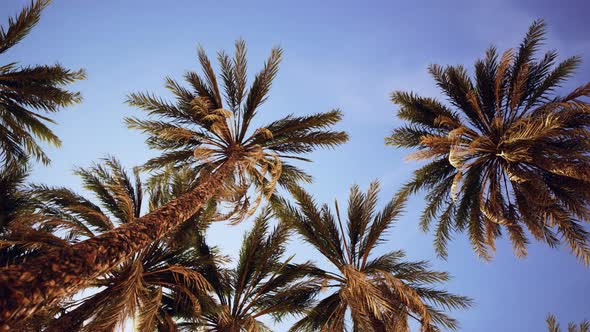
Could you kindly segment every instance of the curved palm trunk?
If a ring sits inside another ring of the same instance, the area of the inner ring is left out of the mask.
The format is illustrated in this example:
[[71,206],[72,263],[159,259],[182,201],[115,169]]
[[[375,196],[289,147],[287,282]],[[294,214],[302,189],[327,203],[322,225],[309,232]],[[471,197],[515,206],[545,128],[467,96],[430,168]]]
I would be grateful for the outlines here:
[[198,186],[191,192],[183,195],[160,208],[130,223],[98,236],[19,265],[11,265],[0,270],[0,331],[10,330],[10,326],[25,319],[44,306],[54,303],[78,290],[94,278],[109,271],[126,258],[164,236],[197,212],[201,206],[217,193],[225,181],[232,173],[236,160],[231,156],[222,166],[209,177],[208,181]]

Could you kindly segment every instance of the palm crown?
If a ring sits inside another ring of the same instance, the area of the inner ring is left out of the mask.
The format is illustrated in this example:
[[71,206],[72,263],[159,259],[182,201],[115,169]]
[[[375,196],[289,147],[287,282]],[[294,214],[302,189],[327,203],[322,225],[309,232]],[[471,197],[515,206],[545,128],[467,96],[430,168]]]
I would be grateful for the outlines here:
[[[0,160],[6,161],[25,160],[31,156],[47,165],[50,160],[38,144],[36,138],[59,147],[61,141],[45,124],[54,122],[50,119],[35,110],[46,112],[56,112],[62,107],[71,105],[81,100],[80,93],[64,90],[61,86],[86,78],[83,70],[71,71],[59,65],[48,66],[44,65],[28,67],[17,67],[17,63],[9,63],[0,67]],[[9,19],[8,29],[0,28],[0,54],[4,53],[23,39],[38,22],[42,11],[50,2],[50,0],[37,0],[29,7],[25,7],[17,17]]]
[[587,232],[580,223],[590,219],[590,156],[590,132],[590,105],[581,98],[590,96],[590,84],[583,85],[564,97],[556,97],[551,95],[577,68],[581,59],[572,56],[556,65],[557,52],[551,50],[537,60],[535,56],[545,36],[545,23],[536,20],[531,26],[517,52],[508,50],[499,58],[495,48],[488,49],[485,59],[476,61],[474,80],[470,78],[463,66],[430,66],[430,73],[451,104],[447,106],[432,98],[424,98],[411,93],[397,91],[392,94],[392,101],[401,106],[397,116],[411,124],[395,129],[386,144],[420,149],[410,158],[431,160],[414,174],[414,178],[402,189],[401,195],[406,195],[425,188],[428,203],[421,218],[421,227],[427,231],[432,220],[437,219],[435,246],[441,256],[446,256],[446,246],[453,232],[468,231],[474,250],[482,257],[489,258],[489,250],[503,231],[507,232],[517,255],[526,255],[527,237],[525,229],[536,239],[555,247],[562,241],[555,230],[584,263],[590,264],[590,249]]
[[255,77],[251,87],[247,88],[246,70],[247,70],[245,41],[240,40],[235,43],[235,55],[232,60],[225,52],[219,52],[217,57],[221,67],[221,75],[217,79],[210,61],[202,48],[197,52],[204,76],[189,71],[184,77],[191,87],[187,89],[168,77],[166,87],[177,97],[174,105],[147,93],[133,93],[129,97],[127,102],[146,111],[159,120],[143,120],[136,118],[127,118],[129,127],[141,130],[149,135],[147,142],[150,147],[164,151],[161,156],[151,159],[143,167],[147,169],[155,169],[172,166],[177,167],[189,165],[199,170],[213,170],[230,159],[237,161],[233,179],[236,208],[234,212],[252,212],[257,205],[251,208],[245,191],[254,183],[260,192],[255,203],[260,203],[260,197],[271,195],[277,182],[287,186],[301,180],[310,182],[310,176],[298,168],[287,163],[285,159],[307,160],[299,155],[310,152],[317,147],[333,147],[346,141],[349,137],[345,133],[327,129],[341,120],[341,114],[339,110],[307,116],[288,116],[256,129],[252,128],[252,123],[261,105],[265,102],[281,61],[282,52],[281,48],[273,48],[263,68]]
[[[267,316],[279,320],[288,315],[303,314],[311,304],[319,288],[317,279],[308,276],[313,267],[310,263],[290,264],[291,258],[283,258],[290,231],[287,225],[279,223],[272,229],[270,223],[272,215],[269,209],[265,208],[255,219],[252,229],[245,235],[236,265],[229,269],[216,263],[216,260],[209,260],[213,263],[203,265],[203,273],[213,287],[212,297],[202,300],[203,314],[192,323],[183,324],[187,327],[193,327],[200,331],[238,332],[243,331],[270,331],[260,319]],[[201,249],[204,257],[213,250],[203,242]]]
[[[89,287],[100,287],[97,292],[80,300],[65,304],[66,311],[49,325],[49,331],[59,331],[77,329],[85,331],[112,331],[131,317],[138,317],[140,330],[175,330],[177,326],[171,315],[175,307],[189,307],[193,315],[200,315],[200,305],[196,294],[209,291],[210,285],[199,271],[203,261],[194,245],[194,237],[182,236],[174,232],[167,238],[151,245],[123,262],[113,270],[90,283]],[[33,186],[31,192],[40,205],[37,213],[53,225],[52,229],[72,243],[106,232],[122,224],[130,223],[140,216],[144,191],[137,170],[132,178],[115,158],[107,158],[89,168],[80,168],[75,171],[82,178],[85,189],[93,193],[101,204],[97,205],[90,200],[66,188],[37,185]],[[150,199],[153,208],[176,195],[183,194],[182,189],[190,190],[191,178],[184,178],[189,172],[160,178],[157,186],[151,185],[147,190],[155,197]],[[201,223],[199,218],[208,219],[212,216],[211,209],[201,211],[182,226],[180,232]]]
[[351,314],[355,331],[409,331],[408,319],[412,317],[421,323],[423,331],[439,331],[439,326],[451,329],[457,329],[457,322],[437,307],[448,309],[470,307],[471,299],[433,288],[432,284],[448,281],[449,277],[447,273],[429,270],[427,261],[407,262],[402,261],[405,255],[403,251],[393,251],[376,257],[371,253],[383,240],[383,236],[400,213],[403,207],[403,199],[396,198],[389,202],[379,213],[375,213],[378,195],[378,184],[373,182],[367,192],[363,194],[356,185],[352,188],[350,193],[346,227],[342,223],[337,202],[335,216],[326,204],[319,209],[312,197],[300,188],[293,188],[293,194],[299,207],[293,206],[286,202],[277,208],[281,219],[293,227],[333,265],[335,272],[319,269],[309,272],[323,280],[323,287],[335,290],[316,304],[307,315],[293,326],[292,331],[341,331],[345,329],[345,320],[347,309]]

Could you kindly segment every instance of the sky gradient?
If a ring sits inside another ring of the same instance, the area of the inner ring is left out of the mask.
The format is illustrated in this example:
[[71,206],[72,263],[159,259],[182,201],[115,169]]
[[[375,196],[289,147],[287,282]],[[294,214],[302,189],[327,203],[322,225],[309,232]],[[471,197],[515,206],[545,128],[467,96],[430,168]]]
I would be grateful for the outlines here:
[[[234,39],[243,38],[247,41],[249,71],[258,71],[273,45],[284,47],[284,60],[267,102],[260,110],[260,124],[291,113],[308,114],[338,108],[344,112],[344,120],[337,127],[350,133],[351,141],[336,150],[321,150],[310,157],[316,162],[302,166],[316,178],[307,188],[319,202],[332,202],[335,197],[344,205],[350,185],[357,182],[364,190],[372,179],[380,179],[382,186],[381,207],[420,164],[403,160],[407,151],[384,146],[384,137],[402,123],[395,116],[396,107],[388,99],[392,90],[413,91],[421,95],[442,98],[426,69],[429,64],[463,64],[471,70],[473,64],[492,43],[502,50],[517,46],[532,20],[545,17],[549,27],[547,48],[558,49],[561,58],[581,54],[584,64],[564,88],[572,88],[590,80],[590,21],[586,18],[590,8],[589,1],[408,1],[399,3],[392,1],[247,1],[90,1],[54,0],[30,35],[2,57],[2,64],[18,60],[22,65],[60,63],[72,69],[87,68],[88,79],[74,86],[83,93],[84,102],[55,115],[58,125],[52,127],[64,143],[62,149],[47,149],[53,161],[50,167],[35,166],[32,181],[70,187],[80,191],[80,181],[71,172],[74,166],[86,166],[108,154],[118,158],[130,169],[158,153],[147,149],[141,134],[127,129],[121,120],[126,116],[143,114],[124,103],[127,93],[146,90],[164,97],[171,96],[162,86],[166,75],[180,80],[185,70],[198,70],[196,48],[200,43],[213,59],[217,49],[232,50]],[[472,251],[465,235],[457,234],[449,247],[448,261],[436,259],[432,245],[433,237],[418,230],[417,221],[424,204],[421,195],[410,199],[407,211],[387,236],[388,241],[378,251],[404,249],[412,260],[428,259],[436,269],[450,272],[455,277],[446,286],[450,291],[475,298],[476,306],[470,310],[452,314],[461,321],[462,331],[543,331],[546,313],[554,313],[562,323],[590,318],[590,269],[583,267],[567,249],[552,250],[543,245],[531,244],[527,259],[516,259],[506,239],[499,242],[495,259],[488,263],[479,260]],[[252,224],[246,222],[238,226],[216,224],[209,232],[210,243],[221,245],[224,252],[235,256],[243,234]],[[308,246],[294,238],[290,247],[300,260],[314,259],[319,264],[327,263]],[[16,14],[28,0],[0,1],[0,18],[6,23],[7,16]],[[277,324],[276,331],[285,331],[289,323]]]

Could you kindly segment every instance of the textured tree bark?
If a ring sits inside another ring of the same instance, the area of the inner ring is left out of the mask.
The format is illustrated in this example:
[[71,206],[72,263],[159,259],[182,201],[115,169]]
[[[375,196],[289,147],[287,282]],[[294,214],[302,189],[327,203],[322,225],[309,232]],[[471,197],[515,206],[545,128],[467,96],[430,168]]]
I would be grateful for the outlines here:
[[138,219],[134,222],[69,247],[19,265],[8,266],[0,270],[0,331],[5,331],[30,316],[42,307],[56,303],[66,296],[71,295],[93,279],[109,270],[142,248],[161,238],[197,212],[199,208],[217,193],[234,169],[236,159],[231,157],[221,166],[203,183],[189,193],[183,195],[160,208]]

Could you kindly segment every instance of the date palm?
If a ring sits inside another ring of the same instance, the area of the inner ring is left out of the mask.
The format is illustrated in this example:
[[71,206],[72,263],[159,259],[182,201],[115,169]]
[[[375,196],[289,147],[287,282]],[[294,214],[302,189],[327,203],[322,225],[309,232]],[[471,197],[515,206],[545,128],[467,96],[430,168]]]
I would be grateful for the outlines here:
[[[176,243],[177,237],[170,237],[149,246],[125,261],[107,274],[92,281],[88,286],[100,289],[91,295],[70,303],[66,307],[67,311],[49,325],[48,331],[80,330],[87,331],[112,331],[131,317],[139,317],[139,326],[142,331],[178,329],[175,323],[167,312],[168,305],[177,306],[186,305],[191,307],[194,315],[198,315],[200,306],[195,294],[208,291],[210,286],[206,280],[197,270],[201,263],[194,249],[186,243]],[[140,217],[144,190],[137,172],[131,178],[115,158],[107,158],[101,163],[95,164],[89,169],[80,168],[75,171],[83,180],[84,188],[92,193],[101,204],[96,205],[90,200],[66,188],[41,186],[33,186],[32,194],[35,199],[42,203],[38,213],[45,215],[49,221],[58,221],[60,233],[70,242],[75,242],[104,233],[122,224],[127,224]],[[182,193],[174,182],[167,187],[161,181],[157,187],[150,187],[149,192],[160,198]],[[197,224],[200,213],[186,223]],[[169,177],[181,181],[183,173]],[[151,203],[159,201],[152,197]]]
[[346,228],[342,222],[337,202],[335,203],[336,217],[326,204],[318,208],[312,196],[298,187],[292,190],[298,206],[294,206],[284,201],[277,209],[282,221],[294,227],[298,233],[330,262],[332,269],[314,271],[314,275],[323,279],[323,287],[332,291],[307,312],[306,316],[294,325],[290,331],[344,331],[346,327],[346,316],[349,311],[355,331],[409,331],[408,319],[415,319],[422,325],[422,331],[438,331],[440,327],[455,330],[458,326],[457,321],[446,314],[443,310],[467,308],[471,305],[471,299],[432,287],[433,285],[449,280],[449,274],[430,270],[427,261],[409,262],[402,261],[405,255],[403,251],[394,251],[374,256],[373,251],[383,240],[384,235],[402,211],[404,199],[394,198],[379,213],[375,211],[378,201],[378,183],[373,182],[365,194],[357,186],[353,186],[349,197]]
[[474,78],[470,77],[463,66],[430,66],[429,71],[449,102],[448,106],[432,98],[420,97],[412,93],[397,91],[392,94],[392,101],[400,106],[398,116],[410,124],[395,129],[385,142],[390,145],[418,149],[410,158],[429,160],[426,165],[414,172],[414,178],[405,185],[400,194],[407,195],[425,189],[427,204],[420,222],[422,229],[427,231],[433,219],[437,222],[434,244],[438,253],[445,258],[448,241],[454,232],[468,232],[474,252],[487,259],[491,257],[489,251],[495,249],[495,241],[503,232],[507,233],[518,256],[526,256],[529,233],[536,240],[544,242],[553,247],[565,242],[577,257],[587,265],[590,261],[589,236],[582,223],[590,219],[590,104],[583,99],[590,96],[590,83],[581,86],[563,97],[555,96],[554,92],[571,76],[579,65],[580,58],[572,57],[556,64],[557,52],[550,51],[540,58],[535,57],[545,37],[545,25],[543,21],[534,21],[516,53],[509,49],[500,56],[494,47],[487,50],[485,58],[475,63]]
[[[266,101],[272,82],[277,74],[282,55],[281,48],[274,48],[263,69],[255,78],[250,89],[246,90],[246,45],[240,39],[235,46],[235,56],[232,60],[225,52],[218,53],[218,60],[221,66],[221,75],[218,79],[204,50],[200,48],[197,54],[205,77],[189,71],[185,76],[188,88],[169,78],[166,79],[166,87],[176,98],[176,103],[170,103],[148,93],[134,93],[129,96],[128,103],[147,112],[151,119],[126,118],[128,126],[148,134],[147,144],[152,148],[162,150],[163,154],[146,162],[143,168],[149,170],[189,166],[204,175],[230,161],[233,165],[227,180],[232,185],[235,207],[233,216],[238,221],[251,214],[263,197],[269,197],[277,183],[286,186],[302,180],[308,182],[312,178],[300,169],[288,163],[288,159],[310,161],[300,156],[320,147],[333,147],[347,141],[347,135],[343,132],[330,131],[329,127],[340,121],[341,114],[339,110],[307,116],[289,116],[257,128],[252,128],[259,106]],[[253,184],[259,194],[252,203],[247,193]],[[218,85],[217,79],[222,83],[223,91]],[[227,104],[222,104],[223,96]]]
[[[72,71],[60,65],[42,65],[19,67],[16,62],[0,65],[0,161],[5,162],[26,160],[30,156],[45,164],[51,161],[38,144],[38,140],[57,146],[61,144],[59,138],[47,127],[47,123],[55,123],[42,113],[57,112],[63,107],[80,102],[81,98],[79,93],[65,90],[63,86],[85,78],[84,70]],[[0,54],[4,53],[24,38],[39,21],[42,10],[49,4],[51,0],[36,0],[22,10],[18,16],[9,19],[7,30],[0,26]]]
[[196,213],[204,203],[221,191],[227,197],[228,189],[233,189],[237,212],[252,213],[247,194],[251,183],[263,196],[270,196],[276,183],[288,185],[298,181],[310,181],[309,176],[299,169],[287,163],[286,159],[308,160],[300,156],[319,147],[333,147],[347,141],[347,133],[329,130],[342,118],[338,110],[306,116],[288,116],[258,128],[253,128],[253,121],[260,107],[268,97],[269,90],[277,72],[282,53],[281,49],[275,48],[261,71],[256,75],[250,88],[246,90],[246,51],[244,42],[236,42],[236,53],[233,59],[222,52],[218,56],[221,67],[220,77],[228,109],[223,108],[221,90],[209,60],[203,51],[199,50],[199,59],[203,68],[203,77],[190,71],[185,77],[191,88],[184,87],[169,79],[167,86],[178,98],[174,104],[149,94],[131,94],[129,103],[144,109],[154,120],[129,119],[128,124],[149,134],[148,145],[164,151],[160,157],[148,161],[145,168],[190,165],[199,171],[200,176],[208,178],[191,191],[144,216],[113,230],[76,244],[68,251],[45,256],[40,260],[3,268],[0,274],[0,293],[5,294],[0,300],[0,327],[9,328],[11,323],[23,319],[41,307],[71,294],[97,276],[113,269],[123,260],[160,239]]
[[[579,324],[569,323],[567,331],[570,332],[590,332],[590,322],[584,321]],[[554,315],[547,315],[546,321],[548,332],[561,332],[562,330]]]
[[29,175],[28,165],[15,162],[0,166],[0,265],[19,264],[38,255],[46,254],[51,250],[61,247],[67,246],[67,242],[51,234],[52,227],[43,222],[44,216],[36,212],[37,201],[31,198],[31,191],[26,182]]
[[[194,322],[183,324],[184,328],[195,329],[199,331],[235,332],[246,331],[270,331],[259,319],[268,315],[278,321],[288,315],[303,314],[312,302],[319,288],[317,280],[308,276],[313,267],[310,263],[296,264],[290,263],[292,257],[287,259],[283,258],[290,230],[286,225],[280,223],[274,228],[270,227],[271,212],[267,207],[255,220],[252,229],[245,235],[236,266],[229,269],[214,262],[204,268],[203,273],[214,289],[213,296],[209,299],[202,301],[203,315]],[[204,256],[213,251],[203,242],[201,249]]]
[[87,168],[78,168],[73,172],[81,178],[84,189],[91,193],[100,204],[96,205],[92,200],[64,187],[54,187],[43,185],[31,185],[31,197],[40,204],[37,209],[39,214],[46,216],[48,219],[57,221],[63,237],[73,244],[109,231],[117,227],[117,225],[131,223],[136,218],[140,217],[144,190],[137,171],[131,178],[118,159],[107,157]]
[[19,217],[28,213],[32,210],[32,205],[28,199],[26,184],[26,180],[29,174],[29,170],[27,166],[14,163],[0,166],[0,234],[5,234],[11,227],[18,222]]
[[[4,165],[0,165],[0,264],[4,266],[11,264],[20,264],[27,260],[44,255],[57,248],[65,248],[69,243],[51,233],[52,228],[45,223],[42,215],[36,212],[37,201],[31,198],[31,190],[27,182],[29,171],[27,164],[14,161]],[[62,302],[43,308],[26,321],[14,327],[17,331],[41,331],[52,321],[54,316],[60,313],[63,309]]]
[[203,263],[195,248],[187,247],[174,247],[167,243],[154,243],[123,263],[115,270],[92,282],[89,286],[98,288],[99,291],[80,300],[69,303],[65,308],[70,309],[49,325],[48,331],[114,331],[121,327],[128,319],[137,319],[137,328],[142,331],[175,331],[179,329],[178,324],[171,314],[174,308],[182,308],[191,317],[197,317],[202,314],[198,294],[208,292],[211,287],[199,270]]

